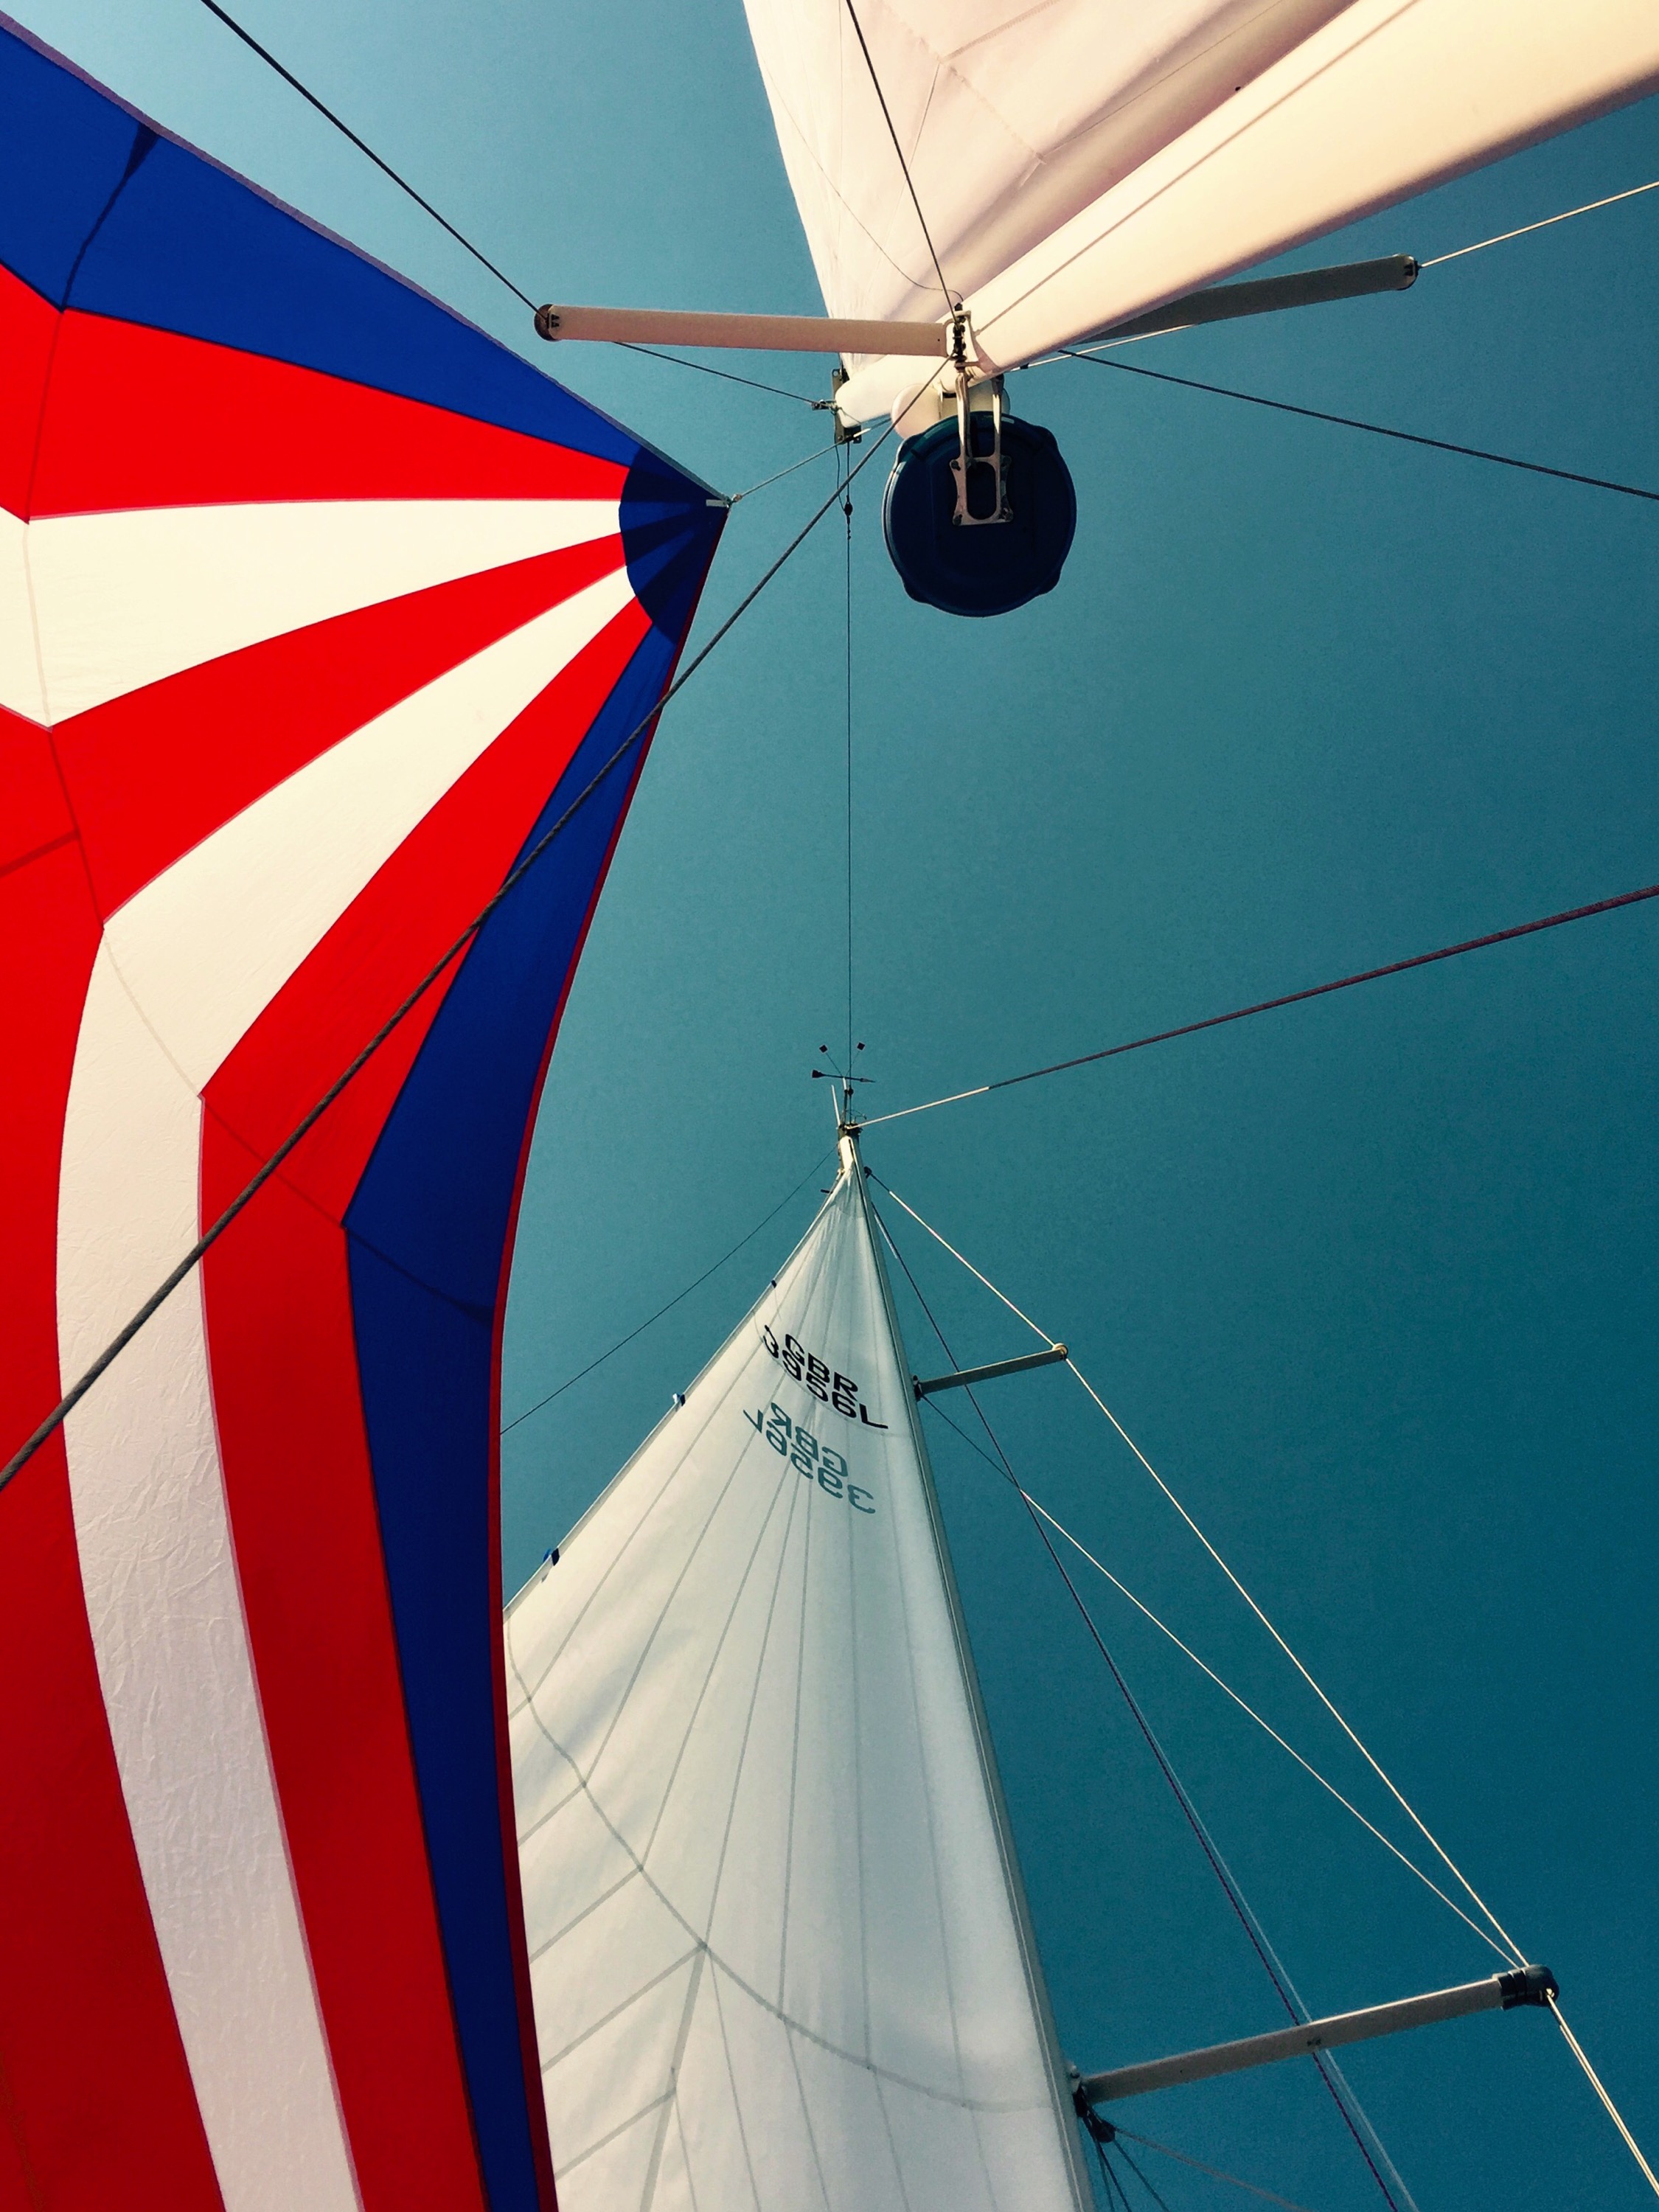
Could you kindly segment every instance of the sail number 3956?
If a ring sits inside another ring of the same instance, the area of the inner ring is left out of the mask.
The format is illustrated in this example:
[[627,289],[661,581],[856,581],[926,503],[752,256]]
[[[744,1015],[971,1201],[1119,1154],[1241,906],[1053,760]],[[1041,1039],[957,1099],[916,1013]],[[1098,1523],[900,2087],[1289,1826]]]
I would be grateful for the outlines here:
[[831,1447],[823,1445],[774,1401],[764,1412],[745,1410],[744,1417],[779,1455],[787,1456],[799,1472],[832,1497],[844,1497],[854,1511],[872,1516],[876,1510],[872,1492],[851,1481],[847,1460]]

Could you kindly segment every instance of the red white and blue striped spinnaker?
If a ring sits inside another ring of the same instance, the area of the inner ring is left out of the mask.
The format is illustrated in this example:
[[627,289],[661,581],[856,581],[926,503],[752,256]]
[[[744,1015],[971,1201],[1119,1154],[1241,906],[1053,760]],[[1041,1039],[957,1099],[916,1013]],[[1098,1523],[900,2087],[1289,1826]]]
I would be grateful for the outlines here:
[[[5,1074],[0,1442],[19,1443],[374,1033],[660,696],[690,620],[721,520],[702,487],[416,290],[136,116],[17,32],[0,23],[0,1030]],[[525,1968],[502,1722],[495,1454],[500,1319],[528,1132],[562,1005],[642,757],[643,744],[606,781],[248,1210],[0,1500],[0,2205],[313,2212],[532,2212],[553,2202]]]

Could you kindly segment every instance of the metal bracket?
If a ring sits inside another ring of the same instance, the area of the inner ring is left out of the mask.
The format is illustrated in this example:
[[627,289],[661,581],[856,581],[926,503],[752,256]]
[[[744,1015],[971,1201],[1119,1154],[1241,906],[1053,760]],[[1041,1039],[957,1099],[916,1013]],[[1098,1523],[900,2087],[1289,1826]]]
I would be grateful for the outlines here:
[[[956,502],[952,518],[953,526],[965,527],[993,526],[1011,521],[1013,512],[1007,495],[1002,448],[1002,378],[990,379],[992,437],[989,454],[974,454],[970,448],[972,411],[969,403],[969,377],[964,362],[958,362],[957,377],[957,410],[958,430],[958,454],[950,464],[956,485]],[[969,506],[969,483],[974,471],[992,470],[995,490],[990,514],[975,514]]]
[[[950,465],[957,488],[952,526],[972,527],[1001,525],[1012,519],[1004,471],[1001,436],[1003,384],[1000,375],[989,380],[991,394],[992,444],[988,455],[974,455],[970,445],[972,411],[969,403],[970,379],[968,357],[969,319],[967,310],[959,303],[954,309],[950,327],[951,356],[955,370],[958,452]],[[975,514],[970,508],[969,487],[975,471],[989,468],[994,473],[994,493],[989,514]]]
[[863,424],[845,422],[836,404],[836,396],[844,384],[850,380],[848,372],[838,363],[832,372],[832,396],[829,402],[818,401],[812,403],[815,408],[826,408],[832,411],[834,425],[834,442],[838,447],[860,441],[863,434]]

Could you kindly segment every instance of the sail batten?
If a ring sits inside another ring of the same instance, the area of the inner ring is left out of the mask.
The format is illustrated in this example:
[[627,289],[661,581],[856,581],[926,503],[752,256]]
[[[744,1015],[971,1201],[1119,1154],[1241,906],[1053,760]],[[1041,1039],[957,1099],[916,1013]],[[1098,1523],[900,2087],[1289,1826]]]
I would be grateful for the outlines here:
[[1077,2208],[1085,2202],[1058,2065],[893,1322],[854,1158],[777,1282],[510,1609],[505,1625],[520,1863],[550,2136],[565,2207],[687,2205]]

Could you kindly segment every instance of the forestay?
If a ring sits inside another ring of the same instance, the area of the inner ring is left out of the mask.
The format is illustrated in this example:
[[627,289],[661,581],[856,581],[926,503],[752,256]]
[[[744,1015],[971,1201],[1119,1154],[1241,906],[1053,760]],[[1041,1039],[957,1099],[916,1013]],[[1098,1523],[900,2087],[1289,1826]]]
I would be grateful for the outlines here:
[[[967,301],[981,369],[1004,368],[1110,325],[1623,102],[1659,85],[1659,9],[1644,0],[857,0],[858,20],[949,287]],[[744,0],[787,167],[831,315],[942,316],[944,300],[846,0]],[[843,412],[868,417],[901,407],[923,380],[915,362],[870,359],[842,396]]]
[[514,1777],[535,2014],[555,2167],[563,2212],[692,2206],[846,2212],[1076,2212],[1088,2199],[914,1407],[851,1140],[843,1140],[843,1173],[811,1231],[767,1294],[507,1613],[506,1636]]

